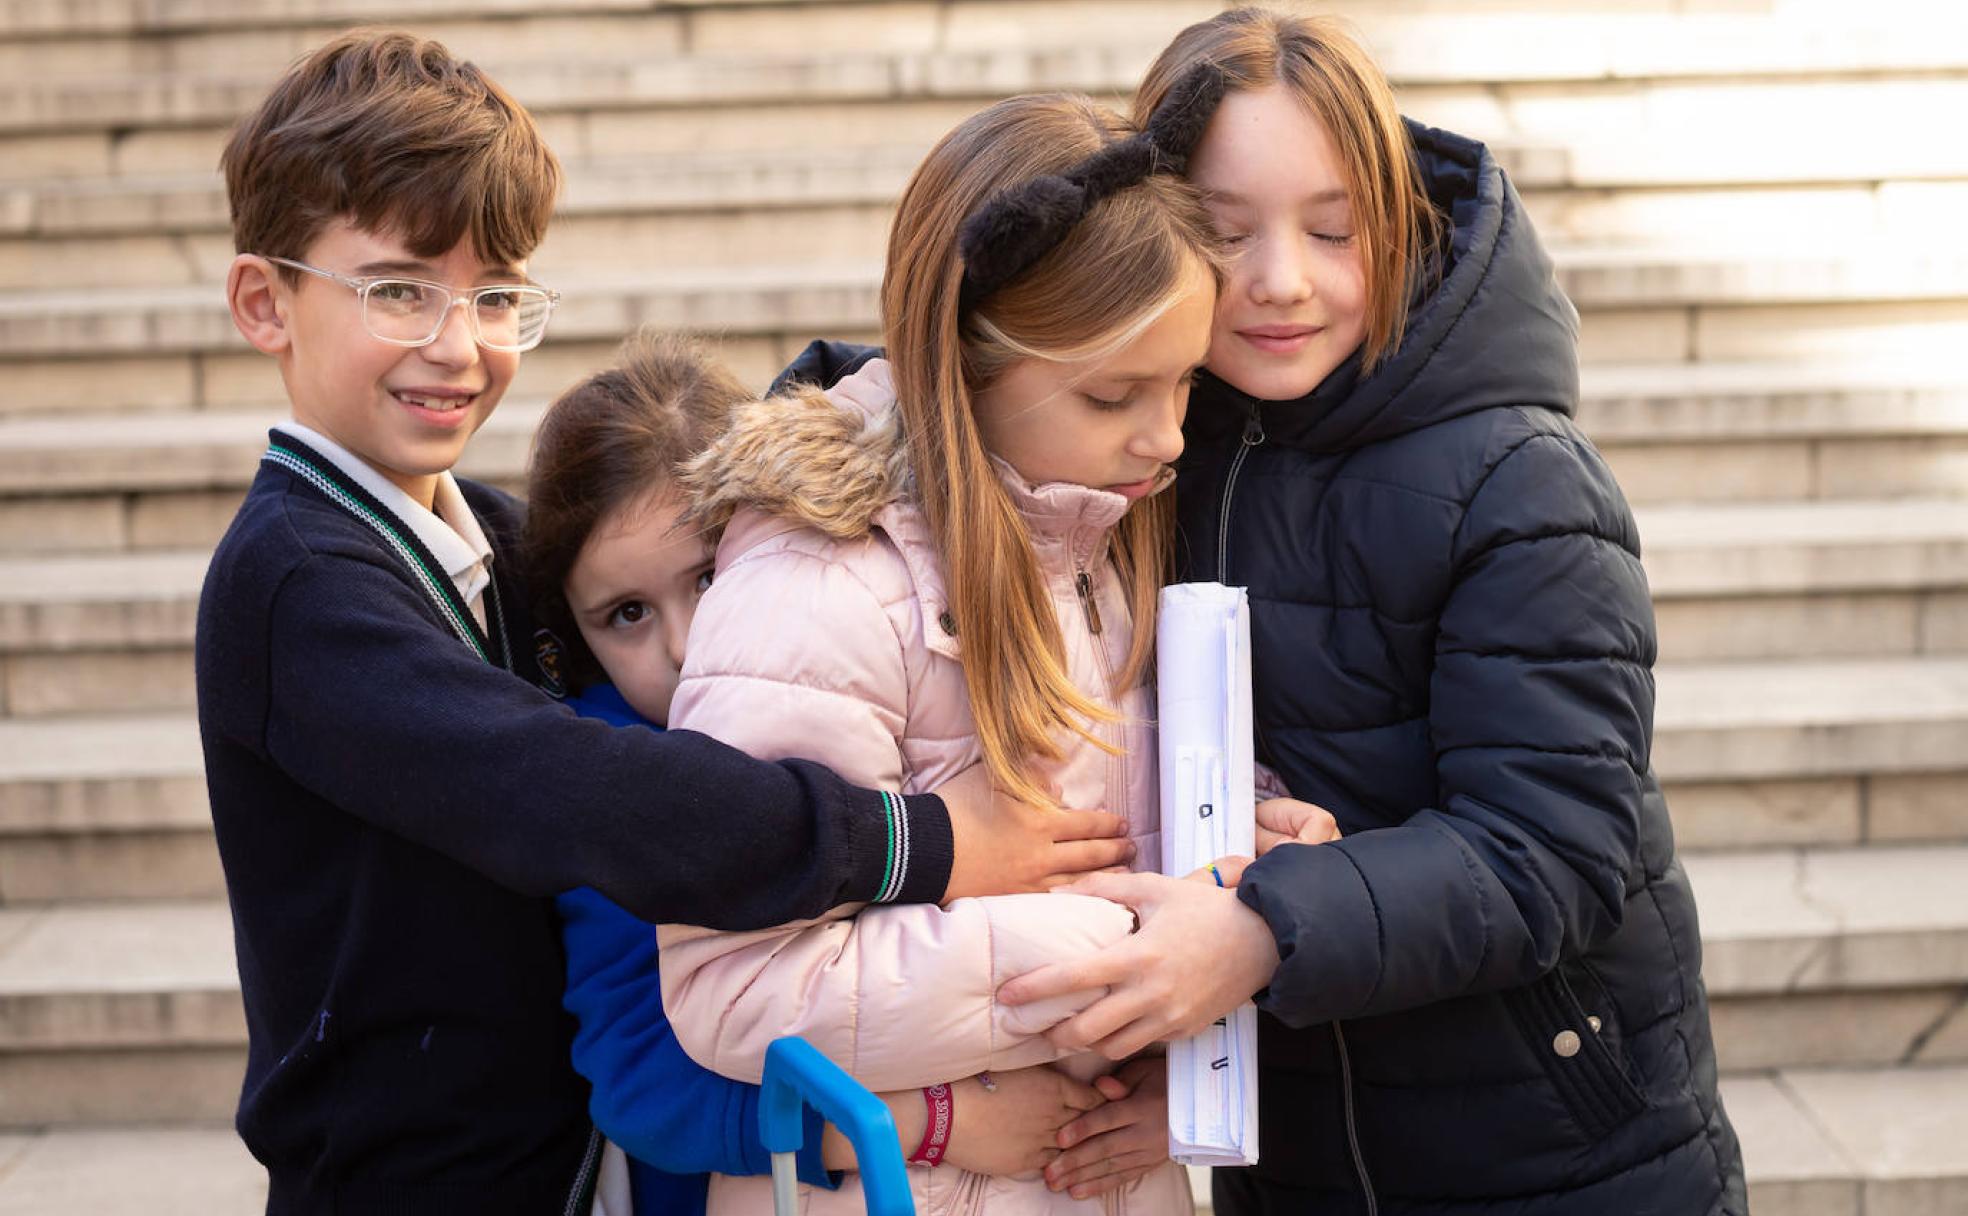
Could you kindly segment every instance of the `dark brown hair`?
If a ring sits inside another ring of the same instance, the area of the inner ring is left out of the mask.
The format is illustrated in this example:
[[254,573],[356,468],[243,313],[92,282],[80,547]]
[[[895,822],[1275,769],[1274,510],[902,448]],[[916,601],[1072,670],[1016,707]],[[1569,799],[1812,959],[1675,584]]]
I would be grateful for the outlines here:
[[419,257],[437,257],[469,235],[480,258],[498,266],[522,261],[540,245],[559,189],[561,168],[526,110],[477,67],[453,56],[442,44],[401,31],[361,30],[342,35],[293,64],[260,105],[233,130],[222,156],[236,252],[299,259],[325,226],[342,217],[363,230],[393,234]]
[[1411,292],[1434,273],[1433,247],[1441,222],[1423,188],[1412,145],[1387,79],[1363,47],[1335,19],[1283,13],[1259,7],[1243,7],[1224,12],[1181,30],[1150,67],[1134,98],[1134,114],[1145,119],[1198,62],[1213,62],[1225,73],[1229,92],[1259,91],[1281,83],[1328,132],[1343,167],[1368,288],[1367,325],[1362,348],[1364,366],[1370,370],[1397,347],[1404,331]]
[[645,329],[630,336],[619,349],[616,364],[570,387],[550,406],[534,438],[527,483],[528,508],[520,552],[536,621],[555,632],[564,647],[566,680],[576,690],[605,677],[573,622],[564,589],[566,578],[595,527],[612,512],[673,483],[679,464],[698,454],[723,432],[733,407],[754,397],[731,373],[689,340]]

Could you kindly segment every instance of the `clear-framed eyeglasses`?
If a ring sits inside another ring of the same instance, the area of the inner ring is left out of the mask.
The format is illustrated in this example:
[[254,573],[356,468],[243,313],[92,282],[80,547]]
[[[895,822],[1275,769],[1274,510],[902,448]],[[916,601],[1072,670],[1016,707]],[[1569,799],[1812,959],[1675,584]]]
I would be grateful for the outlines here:
[[428,345],[437,339],[454,307],[465,307],[471,334],[479,345],[501,352],[525,352],[539,345],[560,297],[557,291],[529,284],[501,284],[458,290],[430,281],[393,276],[348,276],[283,257],[266,257],[268,261],[337,282],[358,293],[365,329],[375,338],[389,344],[412,348]]

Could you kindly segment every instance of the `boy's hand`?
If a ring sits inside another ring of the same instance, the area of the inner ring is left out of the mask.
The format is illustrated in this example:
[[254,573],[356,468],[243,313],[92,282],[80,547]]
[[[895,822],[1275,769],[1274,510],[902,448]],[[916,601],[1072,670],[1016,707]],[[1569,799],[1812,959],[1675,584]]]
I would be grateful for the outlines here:
[[999,987],[999,1003],[1018,1005],[1068,993],[1107,989],[1093,1004],[1046,1033],[1052,1044],[1064,1050],[1095,1050],[1111,1059],[1126,1059],[1156,1041],[1190,1036],[1246,1001],[1268,983],[1280,962],[1275,940],[1266,922],[1228,887],[1218,889],[1206,870],[1183,880],[1147,873],[1092,875],[1073,884],[1067,891],[1110,899],[1134,909],[1140,921],[1139,931],[1096,955],[1070,963],[1048,964]]
[[1062,1152],[1056,1140],[1061,1129],[1105,1101],[1098,1089],[1075,1081],[1050,1067],[1044,1065],[990,1074],[994,1088],[987,1090],[978,1077],[953,1084],[953,1128],[944,1162],[978,1174],[1033,1177]]
[[1103,811],[1046,810],[1016,801],[994,788],[986,765],[979,763],[933,791],[945,804],[952,827],[954,855],[944,903],[963,897],[1050,890],[1085,874],[1124,864],[1134,856],[1134,844],[1125,837],[1125,821]]
[[1047,1186],[1054,1191],[1066,1190],[1077,1200],[1121,1189],[1168,1160],[1167,1082],[1164,1056],[1141,1057],[1122,1065],[1113,1075],[1096,1079],[1095,1085],[1108,1101],[1060,1129],[1056,1140],[1065,1151],[1044,1170]]
[[1258,802],[1256,806],[1257,855],[1262,856],[1278,844],[1293,843],[1316,845],[1340,839],[1341,833],[1333,816],[1323,808],[1291,798],[1281,797]]

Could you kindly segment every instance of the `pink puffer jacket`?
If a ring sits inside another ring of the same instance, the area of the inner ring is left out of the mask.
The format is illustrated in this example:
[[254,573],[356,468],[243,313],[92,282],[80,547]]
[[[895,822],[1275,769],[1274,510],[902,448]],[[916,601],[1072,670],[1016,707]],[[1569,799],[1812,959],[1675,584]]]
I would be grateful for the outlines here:
[[[738,507],[718,547],[716,577],[696,616],[669,725],[707,733],[762,758],[805,757],[865,786],[912,793],[930,790],[981,760],[960,663],[960,640],[945,628],[944,583],[923,515],[903,496],[904,466],[889,369],[878,360],[822,398],[750,407],[692,475],[700,503]],[[801,1034],[873,1090],[895,1090],[1056,1060],[1042,1032],[1086,1003],[1076,999],[1014,1009],[995,1004],[998,985],[1043,963],[1079,958],[1124,938],[1132,922],[1126,908],[1090,897],[1046,893],[957,900],[947,907],[842,905],[821,919],[739,934],[669,924],[660,930],[664,1004],[680,1041],[697,1061],[729,1077],[757,1081],[768,1042],[784,1034]],[[1114,756],[1078,738],[1065,740],[1063,760],[1043,770],[1063,805],[1107,808],[1126,817],[1142,865],[1159,858],[1152,696],[1145,686],[1112,698],[1107,675],[1123,662],[1131,634],[1129,608],[1107,556],[1108,536],[1128,505],[1121,496],[1071,485],[1029,486],[1001,468],[1028,526],[1055,605],[1074,682],[1125,717],[1101,729],[1124,750]],[[919,1213],[1188,1213],[1192,1207],[1184,1171],[1170,1164],[1106,1201],[1077,1202],[1034,1181],[983,1177],[949,1167],[910,1167]],[[769,1179],[715,1178],[711,1213],[770,1211]],[[836,1193],[802,1188],[804,1212],[860,1211],[853,1180]],[[1084,1080],[1112,1066],[1090,1055],[1060,1064]],[[1090,576],[1090,610],[1077,588],[1080,574]]]

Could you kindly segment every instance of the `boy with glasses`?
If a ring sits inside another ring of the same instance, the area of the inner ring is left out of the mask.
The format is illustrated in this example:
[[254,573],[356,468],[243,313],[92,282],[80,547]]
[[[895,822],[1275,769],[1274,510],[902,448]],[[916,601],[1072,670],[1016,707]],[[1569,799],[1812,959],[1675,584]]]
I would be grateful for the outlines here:
[[543,691],[555,686],[506,558],[520,531],[517,503],[449,472],[544,332],[558,296],[525,277],[558,193],[560,168],[527,113],[476,68],[409,34],[365,31],[340,38],[296,64],[231,138],[223,158],[237,250],[226,285],[234,323],[254,348],[276,359],[294,417],[277,426],[246,500],[213,557],[199,608],[196,664],[206,775],[233,914],[250,1049],[237,1127],[270,1174],[269,1212],[571,1213],[586,1205],[599,1145],[585,1115],[586,1086],[571,1072],[554,893],[591,885],[645,919],[748,929],[815,915],[848,900],[922,901],[1041,887],[1126,858],[1118,819],[1098,813],[1044,814],[995,799],[980,772],[918,799],[853,789],[814,765],[760,763],[699,735],[616,729],[576,717]]

